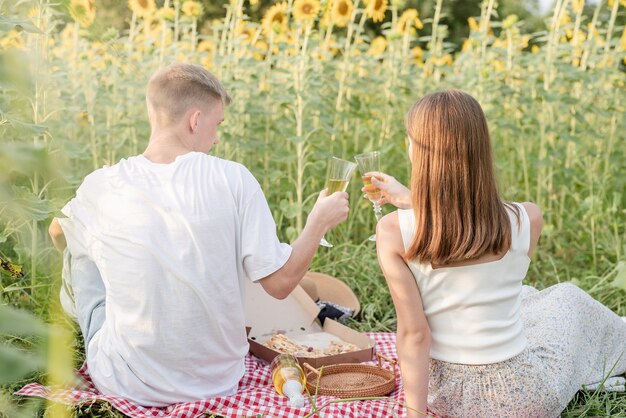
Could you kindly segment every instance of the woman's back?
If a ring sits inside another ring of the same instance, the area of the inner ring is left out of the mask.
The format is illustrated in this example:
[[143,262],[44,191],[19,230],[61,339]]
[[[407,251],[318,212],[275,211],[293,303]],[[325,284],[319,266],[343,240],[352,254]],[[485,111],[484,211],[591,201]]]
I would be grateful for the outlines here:
[[[459,266],[433,268],[430,263],[408,262],[421,294],[424,311],[430,327],[432,340],[430,354],[432,358],[453,363],[472,364],[487,364],[506,360],[520,353],[527,346],[520,317],[520,296],[523,280],[529,268],[530,220],[522,204],[515,204],[519,210],[519,221],[513,210],[508,208],[512,232],[511,249],[495,260]],[[414,215],[412,210],[398,210],[398,220],[405,248],[409,248],[414,232]]]

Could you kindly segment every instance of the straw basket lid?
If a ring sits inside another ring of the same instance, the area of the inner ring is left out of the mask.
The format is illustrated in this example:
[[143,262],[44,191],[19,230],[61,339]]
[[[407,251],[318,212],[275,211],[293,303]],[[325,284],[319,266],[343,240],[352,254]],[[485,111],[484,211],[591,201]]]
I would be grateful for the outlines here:
[[310,394],[333,396],[341,398],[358,398],[378,396],[386,396],[396,388],[395,371],[382,368],[382,358],[395,367],[396,362],[378,353],[379,366],[360,364],[338,364],[325,366],[318,370],[306,363],[304,365],[306,372],[306,385]]
[[306,291],[313,300],[323,300],[332,302],[338,305],[353,309],[355,314],[360,310],[360,303],[351,288],[342,281],[334,277],[325,274],[314,272],[307,272],[300,283],[301,287]]

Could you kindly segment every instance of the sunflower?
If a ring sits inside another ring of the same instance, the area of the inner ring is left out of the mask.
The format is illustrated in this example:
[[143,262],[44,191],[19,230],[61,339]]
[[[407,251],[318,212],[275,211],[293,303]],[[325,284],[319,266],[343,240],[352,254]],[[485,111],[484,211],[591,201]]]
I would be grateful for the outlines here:
[[469,28],[470,28],[470,32],[478,32],[479,30],[479,26],[477,22],[474,17],[470,17],[466,20],[468,20]]
[[199,61],[202,66],[208,69],[212,68],[213,64],[213,58],[216,48],[216,46],[214,42],[210,40],[201,40],[196,47],[198,52],[202,53]]
[[[615,0],[608,0],[608,6],[612,8],[615,2]],[[621,7],[626,7],[626,0],[620,0],[619,4],[623,6]]]
[[173,40],[173,31],[169,29],[166,29],[163,37],[163,28],[161,28],[161,32],[156,36],[155,37],[154,44],[155,42],[155,47],[160,48],[162,45],[167,46],[172,44]]
[[472,41],[468,38],[466,38],[463,43],[461,50],[463,52],[467,52],[472,50]]
[[319,21],[319,24],[320,28],[328,28],[331,24],[331,20],[330,11],[327,7],[326,11],[322,12],[322,15]]
[[205,52],[211,54],[216,50],[215,42],[211,40],[203,40],[198,43],[196,50],[201,53]]
[[398,20],[397,25],[397,31],[404,34],[408,31],[410,33],[414,33],[415,29],[413,28],[421,29],[423,28],[423,24],[419,18],[419,14],[417,10],[411,8],[405,10],[402,14]]
[[204,12],[202,4],[196,1],[192,0],[188,0],[183,3],[181,8],[182,12],[188,17],[197,18],[203,15]]
[[287,18],[286,13],[288,8],[287,3],[283,2],[282,3],[278,3],[269,8],[265,14],[262,20],[262,25],[263,31],[268,37],[272,32],[277,33],[281,33],[286,32],[287,28]]
[[517,23],[519,19],[517,15],[513,14],[510,15],[509,15],[502,21],[502,25],[503,29],[510,29],[514,27],[515,23]]
[[90,26],[95,19],[96,13],[96,9],[93,0],[71,0],[69,10],[71,16],[75,21],[79,23],[81,27],[86,28]]
[[298,47],[296,45],[296,40],[293,33],[287,34],[281,34],[276,37],[275,41],[276,45],[281,49],[279,50],[286,52],[287,56],[293,56],[297,55],[298,51]]
[[530,39],[530,36],[526,35],[525,35],[520,38],[520,45],[521,49],[524,49],[528,47]]
[[128,0],[129,7],[133,13],[139,17],[145,17],[143,18],[149,17],[155,12],[156,8],[155,1],[153,0]]
[[387,47],[387,42],[385,37],[381,36],[378,36],[372,40],[370,44],[370,47],[368,51],[368,54],[374,56],[379,56],[384,53]]
[[156,18],[159,20],[174,21],[175,17],[175,11],[173,8],[169,7],[164,7],[159,9],[156,13]]
[[375,22],[379,22],[383,20],[388,6],[387,0],[370,0],[365,2],[367,5],[365,9],[365,13]]
[[258,40],[254,45],[253,50],[253,57],[257,60],[264,60],[269,47],[267,43],[266,42],[262,40]]
[[[25,42],[20,32],[14,29],[11,29],[4,38],[0,38],[0,46],[4,50],[13,48],[16,49],[25,49]],[[73,26],[74,25],[67,25],[66,27]]]
[[573,0],[572,3],[572,8],[573,12],[577,14],[581,12],[583,10],[584,6],[585,0]]
[[248,24],[242,22],[237,25],[235,32],[238,38],[240,38],[243,42],[248,43],[252,41],[255,36],[256,32],[254,28]]
[[317,16],[319,12],[320,8],[320,4],[318,0],[296,0],[293,7],[293,16],[296,21],[310,21],[314,20]]
[[492,44],[492,48],[499,49],[506,49],[508,44],[506,40],[501,38],[496,38]]
[[353,7],[354,7],[352,0],[334,0],[332,6],[331,14],[331,18],[335,26],[339,27],[343,27],[347,26],[352,16]]
[[498,72],[503,72],[506,68],[504,62],[502,62],[502,61],[497,59],[492,61],[493,66],[495,71]]
[[423,60],[423,56],[424,52],[422,48],[418,46],[415,47],[410,50],[413,57],[413,59],[417,62],[422,62]]
[[61,29],[60,39],[63,45],[67,47],[71,47],[71,43],[72,43],[75,37],[75,26],[73,25],[67,24],[63,29],[62,31]]
[[336,56],[339,52],[339,46],[336,40],[332,38],[328,41],[323,41],[323,46],[332,56]]

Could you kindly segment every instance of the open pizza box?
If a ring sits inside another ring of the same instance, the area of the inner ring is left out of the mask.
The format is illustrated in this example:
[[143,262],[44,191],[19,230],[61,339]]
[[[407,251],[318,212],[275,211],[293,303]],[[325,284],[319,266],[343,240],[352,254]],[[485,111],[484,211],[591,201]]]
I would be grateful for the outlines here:
[[316,368],[327,365],[342,363],[355,363],[369,361],[373,359],[375,352],[375,342],[367,336],[327,317],[322,328],[317,318],[320,309],[303,288],[298,285],[289,296],[282,300],[276,299],[266,293],[260,284],[245,280],[245,299],[246,321],[251,354],[270,362],[281,353],[262,344],[277,334],[283,334],[298,344],[315,349],[326,349],[332,341],[347,342],[355,345],[358,350],[319,357],[296,356],[301,364],[305,362]]

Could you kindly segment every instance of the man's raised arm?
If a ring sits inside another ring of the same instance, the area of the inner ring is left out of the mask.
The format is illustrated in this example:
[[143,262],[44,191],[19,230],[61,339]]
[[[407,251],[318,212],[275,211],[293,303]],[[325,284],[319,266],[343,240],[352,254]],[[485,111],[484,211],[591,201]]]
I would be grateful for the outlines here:
[[349,212],[348,201],[348,194],[344,192],[336,192],[327,197],[325,189],[320,194],[308,218],[305,226],[299,237],[292,243],[292,252],[287,262],[279,269],[273,273],[259,280],[265,291],[272,296],[279,299],[283,299],[288,296],[299,283],[308,269],[315,253],[319,247],[321,239],[327,231],[344,221],[347,217]]

